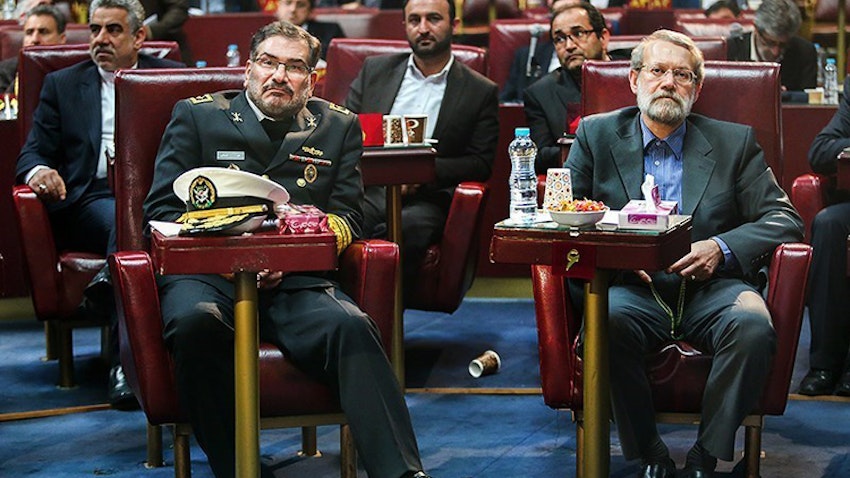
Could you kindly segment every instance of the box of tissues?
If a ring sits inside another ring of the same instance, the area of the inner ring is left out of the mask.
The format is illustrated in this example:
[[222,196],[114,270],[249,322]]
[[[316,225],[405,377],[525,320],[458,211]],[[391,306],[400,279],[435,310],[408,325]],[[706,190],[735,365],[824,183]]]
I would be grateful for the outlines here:
[[665,230],[670,226],[671,215],[676,215],[678,210],[676,201],[662,201],[652,175],[646,175],[646,179],[641,188],[644,196],[643,200],[630,200],[620,211],[618,215],[618,229]]

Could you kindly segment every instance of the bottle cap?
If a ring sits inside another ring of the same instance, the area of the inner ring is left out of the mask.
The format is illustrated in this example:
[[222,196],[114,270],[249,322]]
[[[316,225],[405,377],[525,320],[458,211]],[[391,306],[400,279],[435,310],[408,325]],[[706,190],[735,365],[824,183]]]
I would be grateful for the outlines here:
[[529,128],[525,127],[518,127],[516,128],[515,129],[515,136],[529,136],[530,132]]
[[231,44],[229,45],[228,46],[228,50],[236,50],[238,49],[238,45],[236,44]]
[[835,64],[836,62],[835,58],[829,58],[825,61],[830,64]]
[[197,60],[195,64],[196,68],[203,68],[207,67],[207,62],[203,60]]

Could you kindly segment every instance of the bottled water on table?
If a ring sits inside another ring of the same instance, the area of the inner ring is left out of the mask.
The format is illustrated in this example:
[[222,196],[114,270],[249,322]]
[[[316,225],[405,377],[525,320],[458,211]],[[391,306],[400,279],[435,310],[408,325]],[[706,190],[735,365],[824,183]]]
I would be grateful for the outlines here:
[[510,219],[516,223],[528,224],[533,222],[536,214],[537,204],[537,180],[534,167],[537,150],[536,146],[529,136],[529,128],[515,128],[515,138],[509,145],[509,152],[512,168],[509,180],[510,194]]
[[817,74],[816,87],[824,87],[824,72],[826,61],[826,50],[817,43],[813,43],[816,51],[817,63]]
[[828,58],[824,71],[824,104],[833,105],[837,105],[839,101],[838,92],[838,86],[836,62],[834,58]]
[[226,54],[226,65],[229,67],[236,67],[241,65],[241,61],[240,54],[237,44],[229,44]]

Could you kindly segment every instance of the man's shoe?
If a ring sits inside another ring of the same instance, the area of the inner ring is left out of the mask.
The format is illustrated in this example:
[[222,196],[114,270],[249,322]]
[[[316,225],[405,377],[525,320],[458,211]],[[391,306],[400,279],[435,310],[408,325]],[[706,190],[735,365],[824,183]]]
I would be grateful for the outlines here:
[[839,380],[834,393],[839,396],[850,396],[850,367],[844,373]]
[[701,467],[694,465],[687,465],[683,470],[682,474],[680,478],[712,478],[714,475],[713,471],[705,469]]
[[131,388],[127,382],[121,365],[116,365],[111,368],[109,374],[108,387],[108,401],[113,408],[120,410],[135,410],[139,408],[139,404],[135,397]]
[[830,370],[815,369],[811,369],[801,382],[798,392],[799,394],[809,396],[828,395],[832,394],[838,379],[837,373]]
[[423,471],[419,471],[409,476],[413,477],[411,478],[430,478],[432,477]]
[[645,462],[641,465],[641,468],[637,478],[675,478],[676,474],[676,468],[675,464],[671,458],[668,457],[659,461]]

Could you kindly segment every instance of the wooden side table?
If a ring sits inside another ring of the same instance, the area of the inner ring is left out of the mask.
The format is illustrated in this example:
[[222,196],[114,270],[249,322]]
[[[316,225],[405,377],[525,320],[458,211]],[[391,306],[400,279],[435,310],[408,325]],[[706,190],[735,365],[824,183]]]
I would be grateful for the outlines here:
[[573,265],[580,264],[586,271],[589,266],[592,278],[585,286],[585,317],[584,386],[583,390],[585,443],[582,448],[583,456],[577,457],[583,465],[583,478],[608,478],[610,463],[610,395],[608,337],[608,290],[609,270],[659,270],[665,268],[690,251],[691,218],[683,216],[683,220],[665,232],[646,232],[600,231],[593,229],[575,230],[552,223],[545,223],[531,227],[518,227],[506,225],[506,221],[496,224],[491,242],[490,257],[493,262],[559,266],[565,276],[575,276]]
[[323,271],[336,269],[337,265],[336,238],[332,232],[316,234],[286,235],[271,233],[235,236],[199,237],[167,237],[155,230],[152,234],[151,255],[156,271],[161,274],[211,274],[234,273],[235,293],[234,315],[235,343],[235,377],[236,471],[239,478],[256,478],[259,474],[259,395],[257,273],[265,269],[286,272]]

